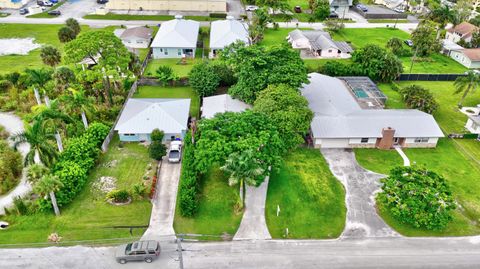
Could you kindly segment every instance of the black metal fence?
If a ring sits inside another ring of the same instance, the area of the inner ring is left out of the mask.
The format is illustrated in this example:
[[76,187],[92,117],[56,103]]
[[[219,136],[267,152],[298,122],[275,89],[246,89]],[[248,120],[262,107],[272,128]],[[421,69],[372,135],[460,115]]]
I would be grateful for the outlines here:
[[397,80],[400,81],[453,81],[457,78],[461,76],[465,76],[465,74],[401,74],[398,78]]

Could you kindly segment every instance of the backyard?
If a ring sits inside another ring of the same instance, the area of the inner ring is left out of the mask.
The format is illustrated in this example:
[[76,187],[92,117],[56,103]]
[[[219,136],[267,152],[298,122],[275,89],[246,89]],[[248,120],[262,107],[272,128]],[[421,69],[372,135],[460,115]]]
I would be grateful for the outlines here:
[[[146,147],[136,143],[126,144],[121,147],[117,136],[110,145],[108,152],[103,155],[95,169],[90,173],[88,183],[78,197],[68,206],[61,209],[61,216],[56,217],[51,213],[37,213],[25,216],[9,215],[4,219],[11,224],[10,228],[2,233],[0,244],[47,243],[47,236],[56,231],[62,237],[62,241],[83,240],[96,240],[120,238],[132,238],[128,229],[114,229],[113,226],[125,226],[148,225],[151,211],[151,202],[147,199],[134,199],[131,204],[120,206],[111,205],[105,201],[105,194],[97,187],[101,177],[112,177],[116,179],[115,187],[119,189],[126,189],[130,191],[134,183],[144,183],[148,189],[151,184],[151,178],[155,171],[155,163],[149,158]],[[133,236],[137,237],[143,235],[144,229],[133,229]],[[145,181],[144,176],[150,179]]]
[[[301,239],[314,238],[337,238],[343,230],[346,216],[345,199],[345,192],[341,183],[332,175],[326,162],[318,149],[299,148],[287,156],[278,171],[273,173],[269,182],[266,205],[266,219],[269,230],[273,238],[297,238]],[[277,217],[277,205],[281,209]],[[288,237],[285,235],[288,227]]]
[[198,96],[191,87],[185,86],[179,86],[175,87],[169,86],[164,87],[160,86],[139,86],[137,91],[133,97],[136,98],[191,98],[190,111],[190,116],[198,118],[200,109],[200,100]]
[[[193,218],[187,218],[180,216],[179,207],[177,204],[174,225],[175,233],[187,233],[211,235],[219,236],[228,234],[233,237],[239,226],[242,216],[242,212],[237,212],[235,208],[239,198],[238,186],[232,187],[228,185],[228,179],[218,167],[213,167],[204,175],[200,179],[199,185],[200,189],[200,194],[198,200],[198,210],[196,214]],[[220,239],[217,237],[211,237],[214,239]]]
[[[459,205],[454,214],[454,219],[444,231],[428,231],[414,228],[400,223],[391,217],[383,208],[379,208],[382,217],[393,227],[402,234],[412,236],[433,236],[440,235],[451,236],[480,234],[480,226],[477,221],[480,217],[480,198],[476,191],[480,186],[480,167],[480,142],[467,139],[454,139],[442,138],[435,149],[404,149],[411,162],[424,166],[435,171],[444,176],[449,183]],[[429,88],[440,105],[438,111],[433,115],[446,134],[454,132],[461,133],[465,132],[463,127],[468,117],[458,111],[457,104],[460,96],[453,94],[454,88],[452,82],[401,82],[400,87],[415,84]],[[373,149],[356,149],[355,153],[360,164],[366,168],[373,171],[387,174],[391,168],[402,164],[400,157],[395,151],[384,151]],[[390,98],[386,105],[390,108],[400,108],[405,107],[398,93],[392,90],[389,84],[380,85],[383,92]],[[472,106],[480,103],[480,96],[478,94],[467,97],[464,106]]]

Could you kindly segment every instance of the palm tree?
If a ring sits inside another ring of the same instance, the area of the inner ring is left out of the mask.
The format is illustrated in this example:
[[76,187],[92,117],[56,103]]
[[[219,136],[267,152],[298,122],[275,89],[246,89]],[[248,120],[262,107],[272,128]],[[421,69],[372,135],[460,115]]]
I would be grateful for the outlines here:
[[41,53],[40,55],[43,62],[43,63],[52,67],[54,67],[60,63],[61,61],[61,55],[59,51],[55,47],[48,45],[41,48]]
[[16,149],[22,144],[26,143],[30,144],[30,148],[29,152],[25,156],[24,164],[25,166],[37,163],[35,162],[35,156],[38,156],[41,163],[48,167],[49,167],[53,164],[57,157],[57,152],[50,142],[50,140],[56,139],[55,138],[54,134],[46,131],[46,130],[40,121],[35,121],[31,126],[27,126],[25,130],[21,133],[16,134],[11,138],[14,143],[14,148]]
[[28,83],[34,87],[35,96],[37,99],[37,104],[41,104],[40,98],[37,87],[43,90],[47,82],[52,79],[52,77],[53,71],[49,69],[45,68],[41,68],[39,69],[26,69],[25,72],[28,76]]
[[59,190],[62,186],[63,188],[63,184],[58,178],[58,177],[51,174],[47,174],[42,177],[37,183],[34,187],[34,192],[44,197],[48,194],[50,197],[54,211],[56,216],[60,216],[60,212],[56,199],[55,192]]
[[63,95],[63,101],[65,101],[65,105],[68,113],[80,114],[84,125],[86,130],[88,127],[88,123],[87,116],[91,116],[95,108],[91,99],[86,96],[84,90],[77,90],[70,88],[71,95]]
[[49,169],[45,166],[41,164],[33,164],[28,167],[28,169],[26,177],[29,182],[33,184],[37,183],[43,176],[49,173]]
[[470,70],[466,74],[466,76],[460,76],[455,80],[454,85],[456,89],[455,94],[457,94],[463,92],[462,98],[461,99],[458,104],[459,107],[462,107],[463,102],[466,97],[470,92],[474,92],[476,90],[480,83],[480,75],[476,72]]
[[227,172],[229,175],[229,185],[232,186],[238,184],[240,185],[240,195],[243,209],[245,202],[245,183],[252,186],[256,186],[258,181],[263,174],[265,170],[261,166],[259,160],[256,159],[252,150],[248,150],[240,153],[235,152],[231,154],[226,161],[224,166],[221,167],[221,170]]

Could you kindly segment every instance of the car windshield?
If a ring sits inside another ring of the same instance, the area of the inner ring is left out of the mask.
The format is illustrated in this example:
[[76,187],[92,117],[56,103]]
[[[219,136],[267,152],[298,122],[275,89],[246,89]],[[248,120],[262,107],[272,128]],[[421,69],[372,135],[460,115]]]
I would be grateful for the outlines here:
[[125,254],[127,254],[131,251],[132,243],[131,243],[127,244],[127,245],[125,249]]

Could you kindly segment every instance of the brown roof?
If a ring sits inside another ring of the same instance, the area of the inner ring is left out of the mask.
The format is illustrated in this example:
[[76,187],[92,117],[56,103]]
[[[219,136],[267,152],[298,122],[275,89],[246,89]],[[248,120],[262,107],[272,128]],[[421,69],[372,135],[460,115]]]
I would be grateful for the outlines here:
[[480,61],[480,48],[474,48],[472,49],[466,49],[462,50],[463,54],[469,58],[472,62],[475,61]]
[[448,32],[453,33],[453,32],[460,33],[461,35],[466,37],[469,36],[479,28],[476,26],[467,22],[463,22],[458,25],[449,29]]
[[134,37],[146,39],[148,40],[148,39],[152,38],[152,34],[153,30],[151,28],[143,27],[134,27],[136,28],[131,28],[127,29],[122,33],[120,37],[121,39],[125,38]]

